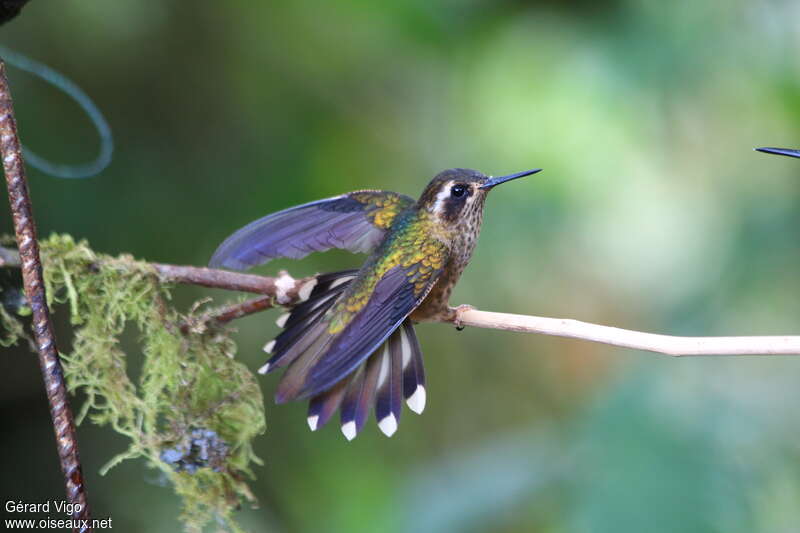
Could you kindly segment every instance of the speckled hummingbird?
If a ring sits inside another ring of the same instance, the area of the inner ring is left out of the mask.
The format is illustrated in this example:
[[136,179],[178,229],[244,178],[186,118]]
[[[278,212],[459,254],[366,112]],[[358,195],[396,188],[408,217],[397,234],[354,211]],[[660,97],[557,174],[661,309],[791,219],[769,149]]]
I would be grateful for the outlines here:
[[455,312],[447,303],[452,290],[471,258],[482,223],[484,204],[489,191],[496,185],[541,171],[536,169],[500,177],[491,177],[470,169],[450,169],[435,175],[418,200],[394,192],[370,190],[357,191],[283,210],[250,223],[227,238],[214,253],[209,266],[243,270],[278,257],[300,259],[312,252],[338,248],[370,255],[360,269],[318,275],[312,289],[301,295],[302,301],[277,320],[283,331],[263,349],[272,356],[258,372],[265,373],[286,366],[275,396],[276,404],[310,397],[307,421],[312,431],[319,429],[339,410],[343,435],[350,441],[361,431],[373,406],[380,430],[390,437],[398,427],[403,397],[411,410],[421,414],[427,401],[421,349],[413,328],[414,323],[454,317]]

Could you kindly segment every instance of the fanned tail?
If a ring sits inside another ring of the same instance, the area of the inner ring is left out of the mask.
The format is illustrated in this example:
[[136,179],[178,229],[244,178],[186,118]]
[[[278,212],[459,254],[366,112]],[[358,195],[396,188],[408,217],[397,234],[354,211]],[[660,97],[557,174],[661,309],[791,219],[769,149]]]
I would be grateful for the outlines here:
[[406,319],[402,325],[363,363],[352,373],[332,388],[312,398],[308,410],[309,424],[313,431],[323,426],[338,407],[341,411],[341,431],[348,440],[352,440],[363,428],[369,416],[370,410],[374,410],[379,429],[387,436],[392,436],[399,426],[403,397],[412,411],[421,414],[425,406],[425,381],[420,348],[410,319]]
[[[363,428],[372,409],[382,433],[392,436],[398,427],[404,397],[409,408],[416,413],[421,413],[425,406],[425,378],[421,352],[411,320],[407,318],[379,348],[351,373],[330,388],[310,399],[307,423],[313,432],[322,427],[340,410],[342,433],[351,441]],[[331,338],[324,317],[357,274],[356,269],[319,275],[316,284],[307,299],[294,307],[290,312],[279,317],[277,322],[284,330],[264,347],[272,356],[258,372],[267,373],[281,367],[289,367],[282,383],[293,383],[286,376],[301,374],[328,348]],[[294,392],[290,387],[279,387],[275,400],[280,403],[292,398]]]

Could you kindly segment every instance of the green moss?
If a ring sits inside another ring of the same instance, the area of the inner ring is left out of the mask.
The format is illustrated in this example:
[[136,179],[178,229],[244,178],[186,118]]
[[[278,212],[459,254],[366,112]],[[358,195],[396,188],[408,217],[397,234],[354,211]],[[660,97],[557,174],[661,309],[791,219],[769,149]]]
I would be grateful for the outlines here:
[[[88,398],[76,417],[79,422],[88,417],[94,424],[107,425],[130,439],[129,449],[110,459],[103,473],[124,459],[141,458],[167,476],[183,500],[182,519],[186,531],[199,532],[211,521],[232,531],[240,531],[231,514],[244,501],[255,501],[244,480],[252,476],[251,465],[261,463],[252,450],[252,439],[265,430],[262,394],[250,370],[232,358],[237,348],[224,327],[180,328],[192,319],[194,311],[185,316],[170,306],[170,290],[151,267],[129,256],[111,257],[96,253],[84,242],[75,242],[70,236],[56,235],[40,243],[50,307],[62,304],[69,309],[71,322],[75,326],[72,352],[62,354],[67,385],[71,391],[81,390]],[[213,461],[207,461],[202,442],[178,464],[174,459],[179,450],[189,450],[196,435],[213,435],[213,442],[222,442]],[[18,319],[0,311],[4,344],[20,336]],[[139,352],[126,354],[121,347],[120,335],[133,329],[139,332]],[[134,362],[142,367],[140,378],[132,380],[128,366]]]

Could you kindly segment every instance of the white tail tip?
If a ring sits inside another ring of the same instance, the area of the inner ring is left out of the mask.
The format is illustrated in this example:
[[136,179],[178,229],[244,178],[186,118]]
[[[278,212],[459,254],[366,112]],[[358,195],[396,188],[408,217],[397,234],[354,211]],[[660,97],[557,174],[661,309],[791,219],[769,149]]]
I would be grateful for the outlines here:
[[261,374],[265,374],[269,371],[270,365],[270,363],[268,362],[258,369],[258,373]]
[[278,327],[283,328],[284,328],[285,325],[290,315],[290,313],[284,313],[277,318],[276,323]]
[[309,416],[307,419],[308,424],[311,430],[312,431],[316,431],[319,417],[318,415],[312,415],[314,416]]
[[271,354],[275,344],[275,340],[272,340],[266,344],[263,348],[263,351],[269,354]]
[[412,395],[407,398],[406,402],[409,408],[413,411],[418,414],[422,414],[424,410],[426,403],[426,393],[425,389],[422,385],[418,385],[416,389]]
[[398,427],[397,420],[393,414],[389,414],[381,420],[378,424],[380,429],[387,437],[391,437],[396,431]]
[[341,426],[341,430],[344,435],[348,441],[352,441],[356,436],[357,434],[355,421],[351,421],[346,423]]

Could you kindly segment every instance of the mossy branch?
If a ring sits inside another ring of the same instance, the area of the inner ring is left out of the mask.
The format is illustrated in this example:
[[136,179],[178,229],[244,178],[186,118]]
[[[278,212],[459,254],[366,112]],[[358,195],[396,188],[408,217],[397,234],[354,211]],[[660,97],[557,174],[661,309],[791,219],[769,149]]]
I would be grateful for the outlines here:
[[[40,243],[48,305],[55,310],[63,303],[75,328],[71,352],[62,354],[65,377],[70,391],[80,391],[87,397],[77,417],[78,422],[88,417],[95,424],[108,425],[129,439],[129,447],[110,459],[102,473],[125,459],[143,458],[169,480],[184,500],[182,517],[186,531],[199,532],[210,522],[221,524],[229,531],[241,531],[231,515],[242,501],[255,501],[244,479],[252,476],[252,464],[262,464],[251,448],[253,439],[265,430],[263,397],[252,372],[233,358],[236,347],[224,322],[211,319],[217,316],[194,305],[188,313],[180,313],[171,306],[171,285],[182,277],[174,269],[162,268],[125,256],[111,257],[96,253],[84,242],[75,243],[71,237],[54,235]],[[5,312],[3,323],[7,340],[19,338],[24,318]],[[281,283],[258,289],[276,294],[267,298],[272,306],[280,293],[289,298]],[[125,349],[133,332],[140,341],[134,352]],[[138,380],[131,377],[130,367],[142,365]]]

